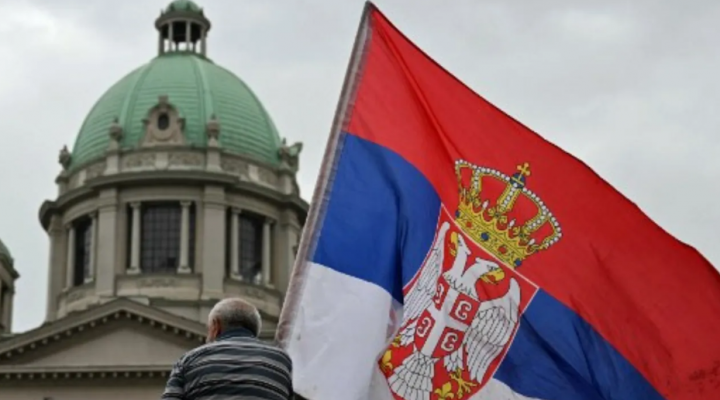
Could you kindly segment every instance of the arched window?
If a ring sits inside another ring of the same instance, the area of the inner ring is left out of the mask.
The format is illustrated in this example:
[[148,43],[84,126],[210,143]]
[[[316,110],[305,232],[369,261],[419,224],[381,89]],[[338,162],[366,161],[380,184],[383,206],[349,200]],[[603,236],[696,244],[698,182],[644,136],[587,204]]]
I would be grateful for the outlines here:
[[157,128],[162,131],[166,130],[169,127],[170,123],[170,119],[167,113],[162,113],[158,116],[157,121]]

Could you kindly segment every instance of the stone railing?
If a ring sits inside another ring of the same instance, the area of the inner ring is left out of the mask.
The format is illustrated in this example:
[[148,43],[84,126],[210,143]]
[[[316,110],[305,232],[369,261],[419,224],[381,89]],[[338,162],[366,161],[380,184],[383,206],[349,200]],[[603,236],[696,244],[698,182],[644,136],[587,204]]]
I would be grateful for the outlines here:
[[63,172],[67,174],[59,182],[66,182],[60,189],[61,195],[65,192],[80,188],[89,181],[98,177],[129,173],[175,171],[192,171],[214,173],[223,173],[237,177],[240,181],[254,183],[287,194],[294,192],[293,178],[284,173],[277,167],[242,156],[220,152],[219,158],[210,156],[205,149],[170,148],[168,149],[154,148],[124,152],[119,154],[110,154],[104,159],[85,165],[77,170]]

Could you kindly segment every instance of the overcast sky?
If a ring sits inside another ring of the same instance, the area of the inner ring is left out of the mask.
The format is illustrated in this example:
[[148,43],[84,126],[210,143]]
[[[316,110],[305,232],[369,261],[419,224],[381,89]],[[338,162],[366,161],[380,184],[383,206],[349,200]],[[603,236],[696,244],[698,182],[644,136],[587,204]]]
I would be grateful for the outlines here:
[[[616,0],[594,1],[562,0],[452,0],[377,0],[379,6],[412,40],[483,96],[586,163],[637,204],[666,230],[700,250],[713,263],[720,267],[720,206],[720,78],[720,3],[716,0]],[[84,0],[0,0],[0,237],[12,251],[21,274],[15,299],[14,327],[18,332],[38,326],[44,318],[49,242],[37,219],[41,202],[56,195],[55,177],[59,172],[58,153],[63,144],[71,147],[84,117],[101,94],[126,73],[155,56],[157,44],[153,23],[167,0],[88,1]],[[200,3],[214,24],[209,39],[209,56],[244,79],[261,98],[284,137],[305,142],[299,179],[306,200],[311,194],[364,1],[360,0],[206,0]]]

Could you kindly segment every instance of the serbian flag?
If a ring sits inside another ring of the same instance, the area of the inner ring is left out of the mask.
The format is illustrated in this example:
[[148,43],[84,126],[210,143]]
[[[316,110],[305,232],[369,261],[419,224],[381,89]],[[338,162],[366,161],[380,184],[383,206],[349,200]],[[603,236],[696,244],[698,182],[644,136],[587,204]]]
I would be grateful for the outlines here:
[[510,400],[530,399],[559,400],[720,400],[720,275],[697,251],[672,237],[579,160],[559,149],[479,96],[417,48],[370,3],[364,12],[280,324],[278,338],[293,359],[295,392],[309,400],[458,400],[473,399]]

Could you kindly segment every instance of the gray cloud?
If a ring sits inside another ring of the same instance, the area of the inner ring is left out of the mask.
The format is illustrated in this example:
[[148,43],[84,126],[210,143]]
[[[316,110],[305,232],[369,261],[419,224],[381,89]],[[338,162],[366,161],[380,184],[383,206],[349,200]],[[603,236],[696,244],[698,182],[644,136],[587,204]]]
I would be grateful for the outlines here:
[[[715,244],[720,210],[712,201],[720,196],[720,140],[720,119],[716,110],[720,103],[720,56],[716,44],[720,34],[720,4],[713,1],[586,1],[552,0],[541,2],[491,0],[440,2],[429,0],[406,2],[387,0],[377,4],[416,43],[482,95],[559,146],[586,162],[672,234],[696,247],[720,267],[720,251]],[[83,119],[99,95],[122,76],[155,55],[156,43],[153,22],[166,1],[89,2],[82,0],[27,0],[0,2],[0,35],[8,40],[1,41],[0,118],[0,236],[13,251],[20,273],[15,314],[15,329],[29,329],[43,321],[48,242],[36,218],[40,202],[55,195],[54,179],[59,170],[57,154],[63,144],[71,145]],[[269,109],[283,135],[306,143],[299,180],[306,199],[311,195],[361,10],[363,1],[305,0],[301,1],[231,0],[206,0],[202,3],[214,24],[209,41],[209,56],[247,81]]]

